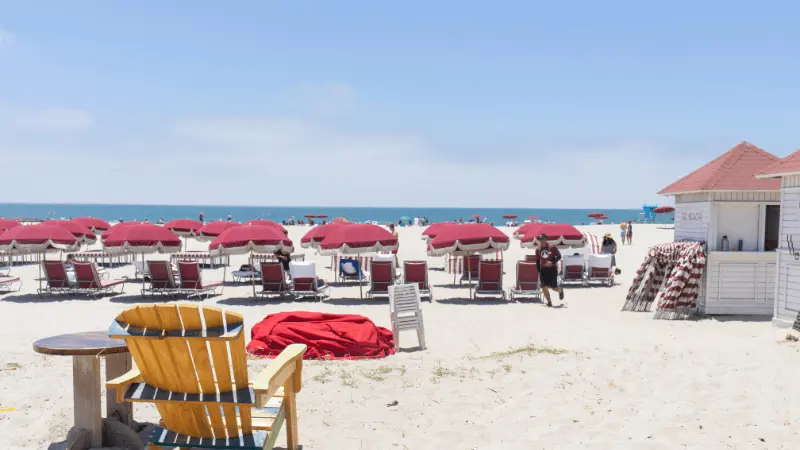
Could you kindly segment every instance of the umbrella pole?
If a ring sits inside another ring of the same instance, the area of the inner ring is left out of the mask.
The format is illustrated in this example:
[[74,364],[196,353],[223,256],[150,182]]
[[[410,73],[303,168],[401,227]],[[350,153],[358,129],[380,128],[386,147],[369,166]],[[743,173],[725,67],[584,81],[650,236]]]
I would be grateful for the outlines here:
[[359,284],[360,292],[360,298],[363,299],[363,282],[361,274],[362,276],[361,260],[360,253],[357,254],[358,266],[358,273],[357,271]]
[[468,252],[466,258],[466,263],[468,274],[469,294],[470,298],[472,298],[472,287],[471,283],[472,281],[471,277],[470,262],[470,256],[471,256]]
[[42,285],[42,266],[44,258],[44,254],[42,254],[42,259],[41,257],[38,265],[39,267],[39,293],[41,293]]
[[[255,286],[255,282],[254,281],[255,277],[251,276],[251,278],[250,276],[253,293],[253,298],[257,297],[256,296]],[[251,269],[255,269],[254,262],[254,256],[252,251],[251,249],[250,260]]]

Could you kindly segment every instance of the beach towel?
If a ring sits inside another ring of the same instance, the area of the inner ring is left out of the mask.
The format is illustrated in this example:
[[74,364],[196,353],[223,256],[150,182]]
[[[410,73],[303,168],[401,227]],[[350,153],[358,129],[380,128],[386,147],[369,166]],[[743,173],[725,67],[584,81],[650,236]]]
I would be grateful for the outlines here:
[[345,315],[296,311],[268,315],[251,329],[251,340],[247,346],[248,353],[261,356],[275,356],[292,343],[304,343],[308,348],[303,359],[344,359],[381,358],[394,353],[394,339],[391,330],[376,326],[369,318],[357,315]]

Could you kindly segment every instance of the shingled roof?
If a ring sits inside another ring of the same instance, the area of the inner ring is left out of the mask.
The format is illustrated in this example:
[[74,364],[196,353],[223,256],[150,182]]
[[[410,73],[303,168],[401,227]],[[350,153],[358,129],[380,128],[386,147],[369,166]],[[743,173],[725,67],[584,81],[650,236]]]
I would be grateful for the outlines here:
[[760,173],[777,162],[781,159],[747,142],[743,141],[729,150],[724,154],[661,190],[658,194],[667,195],[673,195],[683,193],[705,191],[776,191],[780,189],[780,180],[768,178],[757,178],[753,175]]
[[775,178],[786,175],[800,174],[800,150],[798,150],[788,156],[769,166],[767,168],[756,174],[756,178]]

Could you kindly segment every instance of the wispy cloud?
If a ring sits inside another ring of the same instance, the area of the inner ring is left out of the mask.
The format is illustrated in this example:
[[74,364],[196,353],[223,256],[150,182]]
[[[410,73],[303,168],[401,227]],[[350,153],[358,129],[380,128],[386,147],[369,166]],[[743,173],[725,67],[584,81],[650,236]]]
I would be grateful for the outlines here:
[[287,109],[296,111],[303,114],[324,115],[336,114],[352,112],[356,108],[358,100],[357,92],[352,86],[341,83],[329,83],[325,84],[313,83],[302,83],[291,87],[284,92],[281,100]]
[[16,40],[15,34],[8,30],[4,28],[0,27],[0,50],[7,48],[12,46]]
[[63,132],[84,130],[90,128],[94,123],[94,119],[92,115],[86,111],[77,109],[54,108],[44,109],[45,110],[18,113],[11,123],[17,127],[26,131],[39,132]]

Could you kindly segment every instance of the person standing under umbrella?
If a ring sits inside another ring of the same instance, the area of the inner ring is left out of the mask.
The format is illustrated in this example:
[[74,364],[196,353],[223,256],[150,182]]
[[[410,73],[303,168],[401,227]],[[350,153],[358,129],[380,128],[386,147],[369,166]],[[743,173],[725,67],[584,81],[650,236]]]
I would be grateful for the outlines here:
[[541,234],[538,238],[539,244],[536,250],[535,254],[540,274],[540,278],[542,291],[545,297],[547,306],[552,306],[549,290],[553,290],[559,293],[559,300],[564,300],[564,292],[563,287],[558,287],[558,271],[557,264],[561,259],[561,254],[557,247],[547,242],[548,238],[546,234]]

